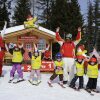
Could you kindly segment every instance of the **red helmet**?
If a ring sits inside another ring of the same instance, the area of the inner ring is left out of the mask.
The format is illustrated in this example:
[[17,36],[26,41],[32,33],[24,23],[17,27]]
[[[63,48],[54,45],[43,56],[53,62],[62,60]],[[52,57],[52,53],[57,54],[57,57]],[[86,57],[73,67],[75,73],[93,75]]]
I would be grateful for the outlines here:
[[90,60],[90,62],[97,62],[97,59],[92,57]]
[[81,55],[79,55],[75,57],[78,59],[84,59],[85,57]]
[[48,58],[51,57],[51,52],[48,50],[46,50],[44,54],[44,57]]

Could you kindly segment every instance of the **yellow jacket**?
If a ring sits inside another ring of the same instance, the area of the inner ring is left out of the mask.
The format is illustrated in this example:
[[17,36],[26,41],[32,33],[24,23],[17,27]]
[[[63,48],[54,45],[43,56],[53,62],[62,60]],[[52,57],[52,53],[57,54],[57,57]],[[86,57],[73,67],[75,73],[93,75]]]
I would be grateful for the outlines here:
[[33,69],[40,69],[41,65],[41,56],[38,56],[36,59],[35,56],[32,56],[31,62],[32,68]]
[[98,76],[98,64],[91,66],[93,65],[88,64],[87,69],[87,74],[89,78],[97,78]]
[[55,63],[55,65],[57,68],[55,72],[57,73],[55,74],[63,74],[63,63],[64,65],[63,61],[58,62],[58,61],[53,62]]
[[21,51],[13,51],[13,53],[12,62],[17,63],[21,63],[23,61],[23,57]]
[[76,75],[79,76],[83,76],[84,74],[84,63],[80,64],[81,63],[76,62]]

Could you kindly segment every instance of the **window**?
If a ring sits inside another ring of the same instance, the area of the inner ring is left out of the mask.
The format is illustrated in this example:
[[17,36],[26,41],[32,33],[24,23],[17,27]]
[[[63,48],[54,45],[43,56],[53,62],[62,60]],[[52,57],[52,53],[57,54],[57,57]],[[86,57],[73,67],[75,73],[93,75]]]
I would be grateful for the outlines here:
[[37,43],[37,48],[38,50],[42,50],[46,48],[46,43],[45,39],[40,39],[38,45]]
[[26,44],[26,49],[31,49],[31,47],[32,49],[31,44]]

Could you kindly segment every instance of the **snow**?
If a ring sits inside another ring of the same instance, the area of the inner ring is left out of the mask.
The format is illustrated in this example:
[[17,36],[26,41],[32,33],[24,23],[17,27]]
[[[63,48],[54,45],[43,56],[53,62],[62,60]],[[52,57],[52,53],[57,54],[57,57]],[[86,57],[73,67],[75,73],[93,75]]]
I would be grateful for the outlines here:
[[6,34],[18,31],[25,29],[24,26],[25,25],[18,25],[20,26],[9,27],[11,28],[6,28],[5,33]]
[[[72,89],[66,86],[66,88],[61,88],[58,84],[54,83],[52,88],[48,86],[47,81],[50,79],[48,78],[52,75],[49,73],[50,74],[46,73],[43,73],[41,74],[42,78],[42,82],[39,86],[35,86],[31,85],[28,81],[30,73],[31,72],[24,72],[24,79],[25,77],[26,81],[16,84],[10,83],[8,83],[9,78],[9,74],[11,67],[12,66],[4,66],[3,68],[3,72],[5,76],[4,78],[0,78],[0,100],[14,100],[12,99],[17,100],[87,100],[85,99],[94,100],[100,100],[100,93],[94,93],[95,95],[93,96],[89,95],[86,91],[82,90],[79,92]],[[99,74],[98,83],[98,88],[100,91],[100,76]],[[85,86],[87,82],[87,77],[85,75]],[[15,77],[17,78],[17,73]],[[17,79],[13,80],[16,81],[16,80]],[[57,80],[58,79],[54,80],[57,81]]]
[[[26,29],[24,27],[24,25],[18,25],[20,26],[9,27],[11,28],[6,28],[5,33],[6,34],[13,33],[11,32],[15,32]],[[34,26],[38,27],[38,30],[45,32],[48,34],[54,35],[55,37],[55,32],[52,31],[47,29],[40,26],[39,27],[36,25]]]
[[43,31],[50,34],[55,36],[55,32],[52,31],[47,29],[40,26],[39,25],[39,30]]

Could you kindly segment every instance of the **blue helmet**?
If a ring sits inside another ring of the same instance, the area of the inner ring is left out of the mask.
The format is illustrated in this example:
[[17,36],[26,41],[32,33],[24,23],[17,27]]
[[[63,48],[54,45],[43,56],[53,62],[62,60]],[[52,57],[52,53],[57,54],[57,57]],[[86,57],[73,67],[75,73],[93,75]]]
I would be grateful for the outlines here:
[[61,53],[57,53],[56,56],[57,59],[61,59],[62,58],[62,54]]

